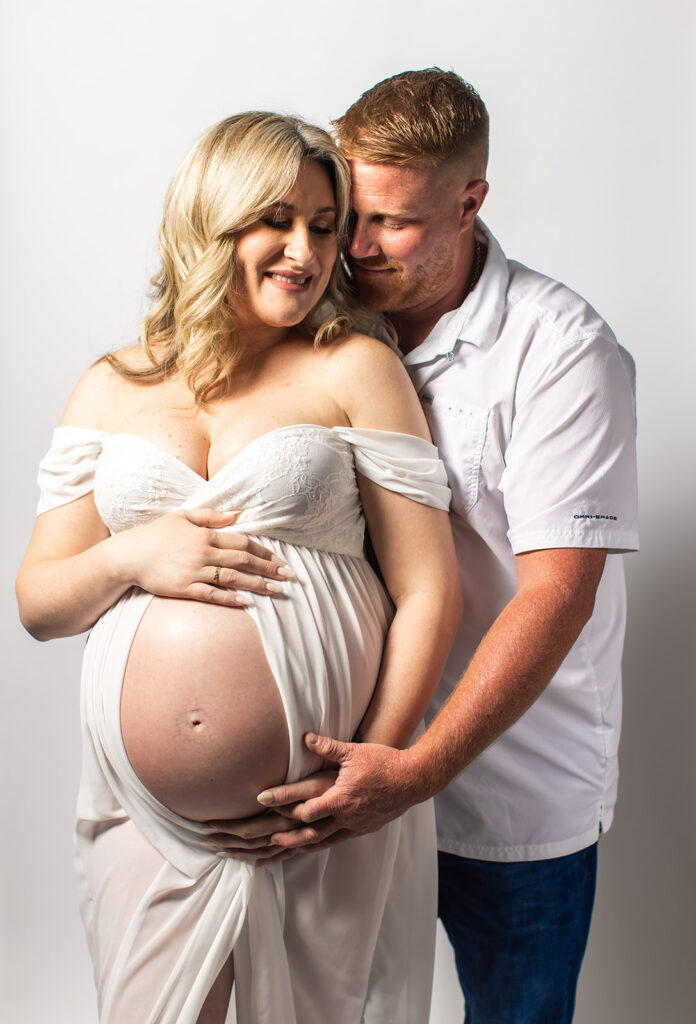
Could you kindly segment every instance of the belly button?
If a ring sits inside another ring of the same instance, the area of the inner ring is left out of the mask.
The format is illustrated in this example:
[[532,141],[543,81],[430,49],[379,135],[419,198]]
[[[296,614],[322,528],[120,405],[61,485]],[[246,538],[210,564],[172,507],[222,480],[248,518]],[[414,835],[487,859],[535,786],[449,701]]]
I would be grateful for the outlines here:
[[190,724],[192,728],[197,729],[203,728],[205,724],[203,718],[202,712],[199,709],[189,711],[187,718],[188,724]]

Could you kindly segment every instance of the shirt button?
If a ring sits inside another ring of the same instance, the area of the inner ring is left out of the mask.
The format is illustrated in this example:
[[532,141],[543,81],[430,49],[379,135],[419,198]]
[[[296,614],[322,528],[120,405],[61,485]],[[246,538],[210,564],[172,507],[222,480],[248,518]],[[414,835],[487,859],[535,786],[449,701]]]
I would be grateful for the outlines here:
[[450,362],[454,360],[455,356],[454,351],[451,350],[446,353],[446,359]]

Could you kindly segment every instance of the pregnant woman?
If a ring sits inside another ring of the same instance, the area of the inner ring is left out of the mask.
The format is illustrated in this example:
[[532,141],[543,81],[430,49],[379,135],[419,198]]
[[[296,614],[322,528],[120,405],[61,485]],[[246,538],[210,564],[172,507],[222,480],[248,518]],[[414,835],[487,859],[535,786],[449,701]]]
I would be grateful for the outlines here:
[[[82,912],[93,960],[102,1024],[223,1024],[232,1020],[232,991],[239,1024],[423,1024],[427,1020],[434,937],[434,838],[431,806],[421,804],[377,833],[259,867],[218,855],[213,821],[253,815],[260,790],[319,768],[301,741],[307,730],[400,746],[416,731],[446,658],[460,610],[444,473],[406,374],[388,345],[353,331],[367,323],[352,301],[340,255],[349,216],[349,169],[326,133],[293,118],[249,112],[211,128],[186,158],[168,193],[160,239],[162,268],[139,346],[99,360],[79,382],[41,466],[39,516],[17,583],[22,622],[40,640],[90,629],[82,673],[83,770],[77,812],[77,864]],[[363,556],[365,518],[389,595]]]

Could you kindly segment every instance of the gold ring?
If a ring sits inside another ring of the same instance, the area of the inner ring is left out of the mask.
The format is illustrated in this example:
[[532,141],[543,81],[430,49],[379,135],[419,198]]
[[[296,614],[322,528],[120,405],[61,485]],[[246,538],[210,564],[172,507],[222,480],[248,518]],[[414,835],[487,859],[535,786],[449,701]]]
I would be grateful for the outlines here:
[[214,586],[219,584],[219,579],[221,570],[221,566],[218,565],[217,567],[216,565],[213,581]]

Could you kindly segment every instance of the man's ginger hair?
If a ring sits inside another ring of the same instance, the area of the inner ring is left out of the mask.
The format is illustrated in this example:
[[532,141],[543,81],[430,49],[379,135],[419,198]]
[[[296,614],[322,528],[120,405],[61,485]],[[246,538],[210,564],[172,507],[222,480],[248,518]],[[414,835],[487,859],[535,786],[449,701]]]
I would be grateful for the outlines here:
[[339,145],[346,156],[377,163],[404,164],[421,161],[438,166],[454,158],[464,158],[476,173],[483,176],[487,165],[489,118],[485,105],[474,88],[453,71],[430,68],[424,70],[403,72],[380,82],[364,93],[343,115],[332,122]]

